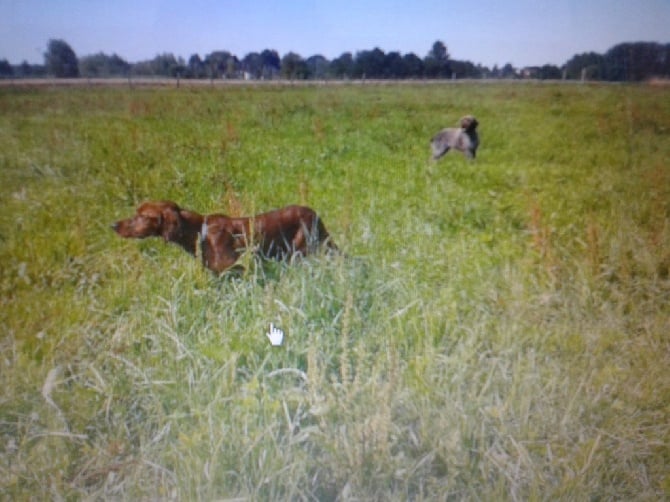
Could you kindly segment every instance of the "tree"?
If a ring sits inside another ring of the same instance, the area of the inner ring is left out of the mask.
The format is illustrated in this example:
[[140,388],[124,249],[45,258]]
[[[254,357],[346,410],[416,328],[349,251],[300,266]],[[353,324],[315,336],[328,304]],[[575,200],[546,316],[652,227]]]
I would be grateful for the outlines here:
[[557,66],[548,64],[545,64],[539,68],[538,77],[543,80],[560,80],[562,77],[562,73],[561,69]]
[[604,64],[605,60],[603,56],[594,52],[590,52],[574,55],[565,65],[566,78],[571,79],[580,79],[583,77],[590,80],[599,80],[604,78]]
[[424,61],[425,72],[428,77],[437,78],[450,78],[452,74],[451,68],[449,62],[449,56],[447,48],[444,43],[440,41],[436,41],[429,52]]
[[493,74],[492,70],[486,66],[481,64],[482,63],[478,63],[475,68],[478,76],[483,79],[492,78]]
[[405,66],[404,61],[401,54],[395,50],[386,54],[384,59],[383,78],[404,78],[408,76],[407,70]]
[[171,77],[175,77],[181,75],[185,66],[184,62],[176,57],[171,53],[164,53],[155,57],[151,62],[152,74],[157,75]]
[[75,53],[69,45],[65,41],[57,39],[51,39],[48,43],[47,51],[44,55],[45,59],[45,65],[48,73],[58,78],[70,78],[79,76],[79,72],[78,61]]
[[187,74],[187,70],[186,65],[182,57],[177,58],[171,53],[165,53],[156,56],[153,60],[138,62],[132,66],[132,73],[135,75],[146,75],[168,77],[179,77]]
[[243,59],[241,63],[241,69],[250,75],[253,79],[273,79],[280,71],[281,61],[277,52],[272,50],[266,49],[262,53],[254,52],[248,53]]
[[482,78],[482,70],[473,63],[469,61],[450,60],[449,65],[452,72],[452,78]]
[[237,71],[239,64],[237,57],[227,51],[214,51],[206,56],[204,62],[204,66],[209,69],[210,75],[211,78],[234,77]]
[[345,52],[337,58],[333,60],[330,64],[330,72],[334,77],[339,78],[352,78],[354,71],[354,61],[352,53],[348,52]]
[[357,53],[354,65],[354,76],[362,78],[380,78],[384,76],[385,60],[385,54],[381,49],[376,48],[371,51],[360,51]]
[[281,60],[281,74],[283,78],[292,79],[305,79],[308,77],[309,71],[306,63],[300,55],[289,51]]
[[278,53],[274,50],[265,49],[261,54],[262,64],[262,79],[271,79],[275,77],[279,73],[281,64],[280,58]]
[[24,60],[21,64],[15,67],[15,75],[20,78],[35,77],[41,77],[46,75],[46,69],[44,65],[32,65]]
[[424,65],[423,60],[413,53],[408,53],[403,56],[403,61],[408,77],[418,78],[423,76],[424,72]]
[[248,53],[242,60],[242,68],[251,78],[256,79],[261,79],[263,72],[263,60],[261,54],[257,52]]
[[450,56],[446,46],[443,42],[438,40],[433,45],[429,55],[431,57],[438,61],[445,62],[449,60]]
[[99,53],[92,55],[82,57],[79,62],[80,74],[86,77],[98,77],[127,76],[131,65],[116,54],[109,56],[103,53]]
[[670,44],[664,45],[652,42],[620,43],[609,49],[604,55],[592,52],[575,55],[564,66],[567,79],[575,79],[621,81],[639,81],[655,76],[666,77],[670,76]]
[[324,56],[320,55],[315,55],[308,58],[305,62],[307,66],[309,77],[315,79],[323,79],[328,76],[329,62]]
[[513,65],[510,63],[506,63],[501,70],[501,77],[503,78],[512,79],[517,77],[517,72]]
[[670,66],[668,46],[650,42],[638,42],[636,43],[622,43],[611,48],[604,56],[607,79],[617,81],[640,81],[653,76],[667,76],[670,72]]
[[207,77],[207,73],[205,65],[198,54],[192,54],[189,59],[186,70],[186,76],[189,78],[201,79]]
[[5,59],[1,60],[0,61],[0,78],[3,78],[10,77],[14,74],[13,69],[10,63]]

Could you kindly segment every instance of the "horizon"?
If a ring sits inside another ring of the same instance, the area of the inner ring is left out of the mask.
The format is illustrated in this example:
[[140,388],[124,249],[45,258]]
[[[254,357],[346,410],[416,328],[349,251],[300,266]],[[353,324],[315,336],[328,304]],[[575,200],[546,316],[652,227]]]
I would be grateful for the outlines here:
[[65,40],[79,58],[99,53],[115,54],[130,63],[150,60],[161,54],[171,54],[186,61],[192,55],[204,56],[216,51],[227,51],[241,59],[248,53],[275,50],[281,57],[292,51],[305,59],[318,54],[332,60],[347,52],[354,53],[378,48],[385,52],[412,53],[423,59],[437,40],[444,42],[452,60],[466,61],[492,68],[510,63],[517,68],[548,65],[562,66],[574,55],[592,52],[603,53],[619,43],[636,42],[669,43],[670,3],[663,0],[592,0],[588,2],[567,1],[559,4],[529,0],[518,0],[506,3],[504,8],[492,0],[486,0],[462,10],[438,0],[419,0],[409,5],[396,1],[372,0],[361,5],[350,0],[336,4],[300,0],[284,6],[275,0],[262,0],[238,5],[235,1],[196,0],[187,4],[169,0],[151,0],[138,5],[122,0],[112,5],[95,4],[82,0],[74,0],[63,7],[44,0],[0,1],[0,58],[15,64],[42,64],[49,39]]

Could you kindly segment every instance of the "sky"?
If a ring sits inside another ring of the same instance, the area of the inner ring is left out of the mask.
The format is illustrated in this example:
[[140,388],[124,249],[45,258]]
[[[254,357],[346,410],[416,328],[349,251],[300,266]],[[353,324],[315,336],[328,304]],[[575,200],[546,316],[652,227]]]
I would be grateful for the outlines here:
[[97,53],[116,54],[131,63],[151,59],[158,54],[171,53],[186,60],[193,54],[204,56],[216,50],[227,50],[242,59],[248,53],[271,49],[282,55],[292,51],[305,58],[318,54],[332,60],[344,53],[379,48],[385,52],[413,53],[423,59],[437,39],[445,44],[452,59],[469,61],[492,67],[510,63],[516,67],[552,64],[560,66],[576,54],[591,52],[603,53],[618,43],[644,41],[670,43],[670,0],[326,0],[0,0],[0,58],[13,63],[43,63],[47,44],[51,38],[65,40],[79,57]]

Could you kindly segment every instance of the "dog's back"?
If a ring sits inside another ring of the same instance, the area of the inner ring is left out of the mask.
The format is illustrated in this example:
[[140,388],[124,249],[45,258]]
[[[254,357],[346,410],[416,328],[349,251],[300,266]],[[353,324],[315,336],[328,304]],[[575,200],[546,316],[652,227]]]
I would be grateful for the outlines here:
[[298,254],[303,256],[314,252],[323,243],[332,250],[338,249],[330,239],[327,230],[315,211],[308,207],[294,205],[249,217],[231,218],[220,214],[206,215],[201,232],[201,246],[203,263],[213,271],[220,272],[233,265],[245,249],[253,249],[268,258],[281,259]]

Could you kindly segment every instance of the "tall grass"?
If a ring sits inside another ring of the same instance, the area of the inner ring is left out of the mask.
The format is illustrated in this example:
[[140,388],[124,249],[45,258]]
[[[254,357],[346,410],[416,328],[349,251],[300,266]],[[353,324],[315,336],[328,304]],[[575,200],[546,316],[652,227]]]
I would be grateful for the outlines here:
[[[660,499],[670,491],[670,376],[670,275],[670,103],[665,89],[638,86],[517,85],[511,84],[317,87],[0,89],[0,216],[1,302],[0,493],[6,498],[48,498],[332,500]],[[245,256],[243,273],[215,277],[182,251],[157,240],[125,241],[108,228],[145,199],[171,199],[196,211],[247,214],[297,202],[315,207],[346,257],[316,256],[297,263],[264,263]],[[481,148],[475,163],[451,153],[436,165],[428,162],[428,137],[468,112],[481,122]],[[271,322],[286,331],[285,345],[272,348],[265,335]]]

